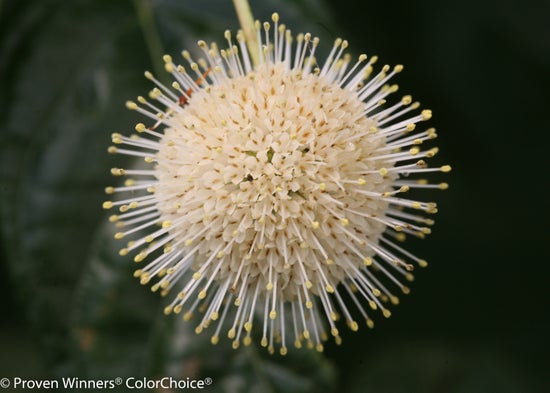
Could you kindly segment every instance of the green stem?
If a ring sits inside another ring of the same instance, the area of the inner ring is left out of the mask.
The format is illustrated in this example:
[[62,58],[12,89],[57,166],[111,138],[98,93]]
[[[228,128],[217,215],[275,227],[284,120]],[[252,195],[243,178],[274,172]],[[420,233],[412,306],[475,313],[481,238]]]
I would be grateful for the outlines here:
[[154,16],[153,8],[151,4],[152,2],[148,0],[133,0],[138,19],[138,22],[144,36],[147,48],[154,71],[157,76],[162,78],[164,68],[164,64],[162,60],[164,53],[161,40],[156,27]]
[[255,66],[259,65],[260,60],[259,45],[257,38],[257,34],[255,26],[255,22],[249,5],[248,0],[233,0],[234,6],[246,41],[248,49],[252,62]]

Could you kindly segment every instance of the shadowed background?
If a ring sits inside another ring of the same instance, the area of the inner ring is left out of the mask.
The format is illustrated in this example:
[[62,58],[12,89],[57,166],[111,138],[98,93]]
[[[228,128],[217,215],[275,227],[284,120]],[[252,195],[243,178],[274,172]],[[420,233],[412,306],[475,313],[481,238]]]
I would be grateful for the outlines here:
[[215,40],[221,45],[225,28],[237,29],[237,20],[229,1],[170,0],[102,1],[4,1],[0,3],[0,204],[2,224],[0,279],[1,319],[0,326],[0,377],[88,377],[177,375],[215,378],[211,391],[225,390],[391,392],[543,392],[549,389],[546,376],[548,344],[548,203],[545,195],[547,138],[550,77],[550,8],[547,2],[502,2],[465,0],[455,4],[427,0],[408,2],[303,0],[250,2],[256,18],[266,21],[275,9],[294,32],[309,31],[321,38],[325,54],[336,37],[349,39],[351,53],[378,54],[381,63],[405,64],[405,71],[394,80],[401,86],[398,95],[410,93],[435,113],[430,123],[438,129],[440,153],[429,164],[452,164],[454,170],[440,179],[450,182],[450,190],[424,193],[424,199],[438,201],[439,211],[432,235],[422,242],[408,241],[407,248],[426,258],[431,266],[417,272],[411,295],[402,298],[389,320],[377,317],[374,331],[362,326],[357,334],[342,327],[343,345],[327,344],[324,357],[308,354],[268,357],[262,350],[235,352],[224,347],[195,344],[185,326],[161,315],[162,302],[130,276],[134,267],[127,258],[118,258],[101,205],[104,186],[114,183],[108,172],[116,161],[105,152],[112,132],[129,131],[140,118],[123,108],[125,100],[147,92],[151,87],[142,75],[144,69],[157,70],[162,53],[176,55],[184,48],[195,50],[196,39]]

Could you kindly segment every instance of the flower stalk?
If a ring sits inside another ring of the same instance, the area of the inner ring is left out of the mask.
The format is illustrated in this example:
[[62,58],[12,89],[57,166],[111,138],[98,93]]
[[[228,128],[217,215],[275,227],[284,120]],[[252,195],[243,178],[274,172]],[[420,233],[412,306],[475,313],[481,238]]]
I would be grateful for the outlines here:
[[260,58],[260,49],[257,37],[257,30],[255,26],[255,22],[249,5],[248,0],[233,0],[235,9],[245,38],[251,59],[254,66],[258,66]]

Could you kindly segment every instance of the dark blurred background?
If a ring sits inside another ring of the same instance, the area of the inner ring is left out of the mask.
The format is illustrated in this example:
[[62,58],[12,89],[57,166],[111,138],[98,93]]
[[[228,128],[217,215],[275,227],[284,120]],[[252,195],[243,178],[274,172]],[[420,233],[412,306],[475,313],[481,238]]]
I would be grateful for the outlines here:
[[[256,17],[265,21],[275,9],[294,32],[307,30],[321,37],[325,52],[337,35],[349,39],[351,53],[378,54],[382,63],[406,65],[398,80],[401,94],[411,94],[435,113],[430,123],[438,129],[440,153],[432,162],[454,166],[447,176],[449,191],[423,194],[439,203],[434,233],[422,242],[409,242],[407,247],[431,263],[417,274],[410,293],[387,321],[377,317],[375,329],[344,334],[342,346],[327,345],[326,360],[307,357],[309,368],[300,369],[301,358],[263,360],[266,368],[288,368],[289,375],[306,376],[294,391],[405,392],[548,392],[549,276],[547,174],[549,88],[550,84],[550,6],[548,1],[362,1],[344,0],[250,1]],[[188,354],[176,339],[180,328],[165,321],[158,310],[162,303],[130,277],[133,267],[123,258],[115,258],[101,205],[104,186],[112,182],[108,169],[115,164],[106,152],[111,132],[129,131],[138,119],[123,108],[125,100],[147,92],[150,87],[141,74],[146,69],[157,70],[161,54],[193,48],[198,37],[221,42],[224,29],[238,26],[229,0],[42,1],[0,0],[0,192],[2,227],[0,275],[0,376],[38,377],[71,375],[91,378],[119,374],[165,375],[185,365],[184,376],[194,366],[203,377],[222,365],[201,359],[210,347]],[[319,363],[325,376],[315,374]]]

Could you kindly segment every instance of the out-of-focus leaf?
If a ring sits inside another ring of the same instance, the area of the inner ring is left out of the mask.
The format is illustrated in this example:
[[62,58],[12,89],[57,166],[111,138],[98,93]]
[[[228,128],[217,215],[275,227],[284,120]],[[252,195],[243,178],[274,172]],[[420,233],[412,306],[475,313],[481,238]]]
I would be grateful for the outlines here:
[[[130,5],[125,2],[83,1],[66,3],[46,2],[22,3],[21,9],[15,9],[12,24],[16,25],[20,19],[31,25],[28,29],[14,32],[18,37],[7,36],[4,42],[17,46],[8,53],[23,52],[16,58],[3,62],[2,95],[8,98],[3,109],[1,155],[1,183],[2,231],[11,275],[34,330],[39,334],[47,359],[54,362],[67,358],[67,343],[65,339],[68,328],[67,310],[71,307],[73,291],[87,256],[94,229],[101,218],[99,214],[103,187],[107,180],[109,158],[105,151],[109,133],[129,126],[132,120],[123,107],[124,100],[145,85],[140,74],[126,72],[139,57],[135,52],[143,52],[143,47],[136,38],[139,34]],[[27,14],[38,14],[29,22]],[[118,48],[127,48],[123,53]]]

